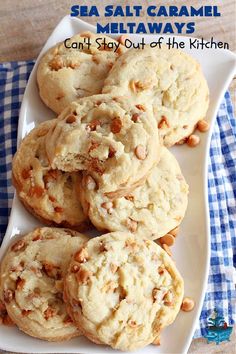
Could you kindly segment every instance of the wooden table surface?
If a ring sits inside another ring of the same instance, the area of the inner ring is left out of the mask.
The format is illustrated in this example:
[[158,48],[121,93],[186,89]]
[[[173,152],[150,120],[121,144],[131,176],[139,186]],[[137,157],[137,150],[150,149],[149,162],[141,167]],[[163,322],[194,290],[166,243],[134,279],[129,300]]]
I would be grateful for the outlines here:
[[[96,5],[102,15],[104,8],[107,4],[126,5],[142,5],[144,9],[150,4],[157,5],[173,5],[173,2],[168,0],[162,2],[143,0],[131,0],[128,2],[123,0],[117,1],[106,1],[102,0],[94,1],[88,0],[84,1],[56,0],[0,0],[0,49],[0,62],[6,61],[23,60],[36,58],[42,47],[50,34],[61,18],[70,13],[70,7],[75,4],[84,5]],[[235,20],[236,10],[235,0],[230,0],[220,1],[216,0],[209,2],[204,2],[208,5],[216,5],[220,7],[221,17],[195,18],[196,26],[196,31],[193,35],[207,39],[213,37],[218,40],[229,43],[230,51],[236,51],[236,24]],[[206,339],[193,340],[188,353],[195,354],[231,354],[235,353],[236,338],[234,333],[231,338],[231,342],[222,344],[218,347],[214,343],[206,344]],[[234,79],[230,85],[230,89],[235,109],[236,95],[236,79]],[[191,0],[190,5],[198,7],[203,4],[196,0]],[[89,23],[96,24],[97,18],[82,18]],[[183,5],[189,5],[184,1],[175,0],[174,5],[178,6]],[[132,18],[132,22],[137,21],[148,21],[143,14],[141,19]],[[105,24],[107,20],[101,15],[98,22]],[[174,19],[170,20],[161,18],[161,22],[174,22]],[[127,22],[131,19],[122,18],[122,22]]]

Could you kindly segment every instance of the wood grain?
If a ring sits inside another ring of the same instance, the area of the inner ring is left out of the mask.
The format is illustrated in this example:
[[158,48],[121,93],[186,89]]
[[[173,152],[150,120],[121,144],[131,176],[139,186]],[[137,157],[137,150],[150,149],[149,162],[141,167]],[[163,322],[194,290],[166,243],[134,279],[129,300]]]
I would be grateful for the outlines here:
[[[63,16],[70,14],[71,5],[79,3],[81,5],[93,5],[96,3],[90,0],[77,2],[72,0],[20,0],[5,0],[0,2],[0,21],[1,25],[0,38],[1,48],[0,61],[19,60],[36,58],[40,50],[47,39],[50,33]],[[218,5],[222,16],[220,17],[196,17],[192,19],[196,22],[196,32],[193,34],[208,39],[213,36],[218,40],[228,42],[232,51],[236,51],[235,20],[235,0],[219,1],[215,0],[213,5]],[[108,4],[114,4],[127,5],[127,1],[121,0],[119,2],[110,0],[111,1],[97,1],[97,7],[100,11],[99,23],[106,24],[111,18],[104,18],[104,7]],[[141,0],[131,0],[129,4],[143,5],[144,11],[150,3],[155,4],[153,1]],[[135,22],[141,20],[136,18],[123,18],[121,19],[117,17],[113,22]],[[96,17],[83,17],[82,19],[95,25],[98,21]],[[156,18],[147,17],[144,13],[141,17],[143,22],[152,22],[157,21]],[[186,5],[186,1],[175,0],[174,2],[175,6]],[[175,22],[176,20],[162,17],[161,22]],[[192,0],[190,5],[199,7],[199,1]],[[167,6],[173,4],[173,0],[162,2]],[[185,21],[186,18],[179,18],[179,21]]]
[[[0,41],[1,45],[0,54],[0,62],[6,61],[23,60],[36,58],[42,47],[50,34],[61,18],[70,13],[71,6],[75,4],[92,6],[90,5],[96,5],[100,11],[99,23],[106,24],[109,20],[103,16],[104,8],[107,4],[120,5],[142,5],[144,10],[149,5],[174,5],[179,6],[184,5],[188,5],[188,2],[179,0],[162,2],[143,0],[131,0],[128,2],[123,0],[117,1],[107,1],[101,0],[96,2],[89,0],[85,1],[55,0],[0,0]],[[218,40],[229,43],[230,51],[236,51],[236,27],[235,19],[236,11],[235,0],[230,0],[220,1],[216,0],[204,4],[218,6],[222,17],[194,18],[196,25],[196,31],[193,35],[207,39],[213,37]],[[235,350],[236,341],[234,333],[230,343],[226,343],[219,346],[212,344],[206,344],[206,339],[193,340],[188,354],[232,354]],[[236,95],[236,79],[234,79],[230,87],[232,97],[235,109]],[[92,24],[96,24],[98,19],[86,17],[82,20],[84,20]],[[142,13],[142,22],[149,22],[156,21],[156,19],[148,18]],[[191,0],[191,5],[198,7],[204,3],[197,0]],[[174,19],[163,19],[162,17],[161,22],[174,22]],[[130,18],[122,18],[122,22],[131,22]],[[132,18],[132,23],[141,19]]]
[[[107,4],[120,5],[142,5],[144,10],[141,17],[143,22],[152,22],[157,20],[145,15],[146,9],[148,5],[173,5],[173,1],[167,0],[162,3],[145,0],[132,0],[128,2],[123,0],[117,1],[112,0],[108,1],[101,0],[96,2],[89,0],[85,1],[63,0],[0,0],[0,22],[1,26],[0,37],[1,48],[0,53],[0,62],[6,61],[23,60],[36,58],[49,35],[61,19],[61,18],[70,13],[71,6],[75,4],[92,6],[96,4],[100,14],[99,23],[104,24],[108,22],[111,18],[104,18],[104,9]],[[235,0],[226,0],[223,2],[218,0],[214,0],[214,4],[212,3],[207,4],[218,6],[221,13],[221,17],[208,17],[204,18],[198,17],[192,18],[196,23],[196,31],[194,35],[208,39],[213,36],[217,40],[229,43],[230,51],[236,51],[236,27],[235,19],[236,11]],[[236,96],[235,92],[236,82],[235,78],[230,87],[231,94],[235,110],[236,107]],[[99,21],[96,17],[83,17],[82,19],[94,25]],[[122,22],[136,22],[141,20],[133,17],[131,18],[122,18]],[[179,6],[188,4],[185,1],[175,0],[174,5]],[[163,23],[176,21],[172,18],[162,18],[160,19]],[[192,0],[190,5],[200,7],[198,0]]]

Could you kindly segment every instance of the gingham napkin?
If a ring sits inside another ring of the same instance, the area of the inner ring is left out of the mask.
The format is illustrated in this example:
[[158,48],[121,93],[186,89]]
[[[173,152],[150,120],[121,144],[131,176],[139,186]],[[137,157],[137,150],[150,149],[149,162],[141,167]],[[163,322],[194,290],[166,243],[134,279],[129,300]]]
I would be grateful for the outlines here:
[[[202,337],[206,331],[207,319],[215,308],[224,316],[227,323],[231,326],[236,320],[236,295],[234,283],[234,267],[236,263],[236,145],[236,124],[233,115],[233,111],[229,93],[227,91],[221,104],[215,124],[211,142],[209,163],[208,184],[211,230],[211,264],[207,290],[201,315],[194,337]],[[34,65],[34,61],[22,62],[0,63],[0,234],[0,242],[3,239],[7,224],[13,196],[13,189],[11,181],[11,159],[16,149],[17,125],[20,105],[29,75]]]

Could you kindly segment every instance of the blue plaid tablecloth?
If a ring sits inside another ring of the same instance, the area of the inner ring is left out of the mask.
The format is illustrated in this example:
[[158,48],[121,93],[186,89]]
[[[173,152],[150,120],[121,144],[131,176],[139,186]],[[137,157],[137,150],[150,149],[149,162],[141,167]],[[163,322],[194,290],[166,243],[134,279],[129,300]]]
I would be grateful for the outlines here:
[[[236,262],[236,127],[230,95],[226,92],[219,109],[211,141],[208,170],[208,187],[211,229],[211,263],[207,290],[198,326],[195,333],[195,337],[202,337],[206,332],[207,319],[215,308],[224,317],[226,322],[231,326],[236,320],[236,307],[235,276],[234,269]],[[13,196],[13,189],[11,181],[11,166],[12,156],[16,149],[17,127],[20,106],[29,75],[34,65],[34,61],[22,62],[0,63],[0,242],[3,239],[7,224]]]

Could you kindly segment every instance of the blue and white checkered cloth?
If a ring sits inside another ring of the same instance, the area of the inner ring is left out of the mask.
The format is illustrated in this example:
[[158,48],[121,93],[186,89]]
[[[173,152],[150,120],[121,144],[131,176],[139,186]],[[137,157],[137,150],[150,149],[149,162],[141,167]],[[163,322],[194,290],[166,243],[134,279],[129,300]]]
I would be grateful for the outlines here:
[[[208,185],[211,231],[211,264],[206,295],[198,327],[195,333],[195,337],[202,337],[206,332],[207,319],[215,308],[220,314],[224,316],[227,323],[231,326],[236,320],[236,295],[234,281],[234,267],[236,263],[236,127],[230,95],[226,92],[218,113],[214,128],[210,149],[208,180]],[[0,63],[0,242],[3,239],[7,224],[13,196],[13,189],[11,181],[11,166],[12,156],[16,149],[17,127],[19,110],[23,95],[29,75],[34,65],[33,61],[22,62]]]

